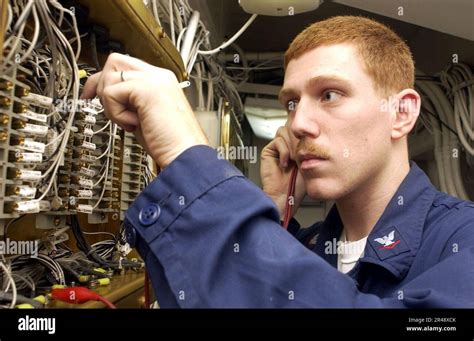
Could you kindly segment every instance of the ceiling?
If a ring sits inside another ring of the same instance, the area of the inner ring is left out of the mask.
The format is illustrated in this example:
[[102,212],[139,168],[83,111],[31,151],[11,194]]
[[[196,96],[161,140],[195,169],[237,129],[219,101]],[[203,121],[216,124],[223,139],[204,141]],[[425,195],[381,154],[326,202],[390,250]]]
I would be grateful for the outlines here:
[[[427,74],[434,74],[445,68],[452,60],[453,53],[459,55],[459,61],[474,65],[474,23],[474,2],[470,0],[393,0],[326,0],[317,10],[293,16],[281,17],[259,16],[236,42],[245,52],[272,52],[285,51],[292,39],[307,26],[314,22],[338,15],[363,15],[379,21],[394,29],[409,45],[415,58],[417,68]],[[244,12],[236,0],[189,0],[191,6],[200,12],[208,27],[211,31],[214,45],[221,43],[223,39],[231,37],[249,18],[249,14]],[[403,6],[403,16],[398,15],[399,6]]]

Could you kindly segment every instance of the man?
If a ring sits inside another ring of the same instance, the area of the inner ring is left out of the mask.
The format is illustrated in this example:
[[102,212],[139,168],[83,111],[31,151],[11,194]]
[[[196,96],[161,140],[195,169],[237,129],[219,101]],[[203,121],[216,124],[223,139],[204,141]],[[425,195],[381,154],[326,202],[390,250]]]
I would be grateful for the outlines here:
[[[125,221],[129,243],[137,248],[145,261],[161,307],[390,307],[399,308],[474,307],[474,204],[454,198],[437,191],[418,167],[408,161],[407,136],[414,126],[420,110],[420,97],[414,89],[414,66],[408,47],[394,32],[379,23],[360,17],[335,17],[310,26],[291,43],[285,57],[286,73],[280,100],[288,108],[289,121],[262,153],[261,175],[265,194],[211,149],[172,73],[125,56],[111,54],[101,74],[91,77],[84,90],[84,98],[99,96],[110,118],[128,131],[134,131],[139,140],[163,171],[142,193],[127,212]],[[335,205],[324,222],[300,231],[294,220],[291,229],[311,251],[280,226],[290,174],[296,162],[300,173],[296,188],[294,212],[306,191],[311,198],[336,201]]]

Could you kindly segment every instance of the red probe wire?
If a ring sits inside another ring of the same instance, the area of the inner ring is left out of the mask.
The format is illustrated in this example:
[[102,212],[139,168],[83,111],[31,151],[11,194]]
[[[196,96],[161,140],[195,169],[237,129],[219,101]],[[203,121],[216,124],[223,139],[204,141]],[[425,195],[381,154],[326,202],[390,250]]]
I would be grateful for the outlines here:
[[99,301],[105,304],[108,308],[115,309],[117,308],[108,300],[96,293],[97,292],[92,291],[85,287],[70,287],[66,288],[57,288],[52,290],[51,294],[53,298],[67,303],[75,304],[79,304],[84,303],[90,301]]
[[290,220],[292,215],[292,206],[294,205],[290,205],[291,198],[294,204],[294,198],[296,182],[298,172],[298,168],[295,166],[292,171],[290,177],[290,181],[287,194],[287,199],[285,205],[284,217],[283,224],[284,229],[287,229]]

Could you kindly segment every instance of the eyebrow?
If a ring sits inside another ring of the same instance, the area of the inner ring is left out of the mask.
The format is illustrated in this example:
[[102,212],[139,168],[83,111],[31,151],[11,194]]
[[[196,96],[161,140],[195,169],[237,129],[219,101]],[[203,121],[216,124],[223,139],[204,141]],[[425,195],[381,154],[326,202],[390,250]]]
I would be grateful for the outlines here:
[[[327,82],[334,82],[339,83],[344,86],[350,87],[352,89],[351,82],[350,84],[350,79],[342,77],[339,75],[322,75],[313,77],[308,81],[308,86],[312,86],[318,83]],[[279,94],[278,98],[281,103],[285,104],[284,102],[285,98],[291,97],[295,97],[298,93],[297,89],[289,88],[282,88]]]

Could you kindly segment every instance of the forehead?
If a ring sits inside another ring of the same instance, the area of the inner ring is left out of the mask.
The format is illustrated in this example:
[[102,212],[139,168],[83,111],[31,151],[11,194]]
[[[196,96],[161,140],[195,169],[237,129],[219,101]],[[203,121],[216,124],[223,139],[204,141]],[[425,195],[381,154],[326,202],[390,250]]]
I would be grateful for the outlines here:
[[318,47],[305,53],[299,57],[291,60],[288,64],[285,74],[284,87],[299,88],[305,85],[306,81],[315,77],[329,75],[348,79],[360,86],[372,86],[371,80],[365,69],[363,61],[354,45],[345,43],[345,44],[326,45]]

